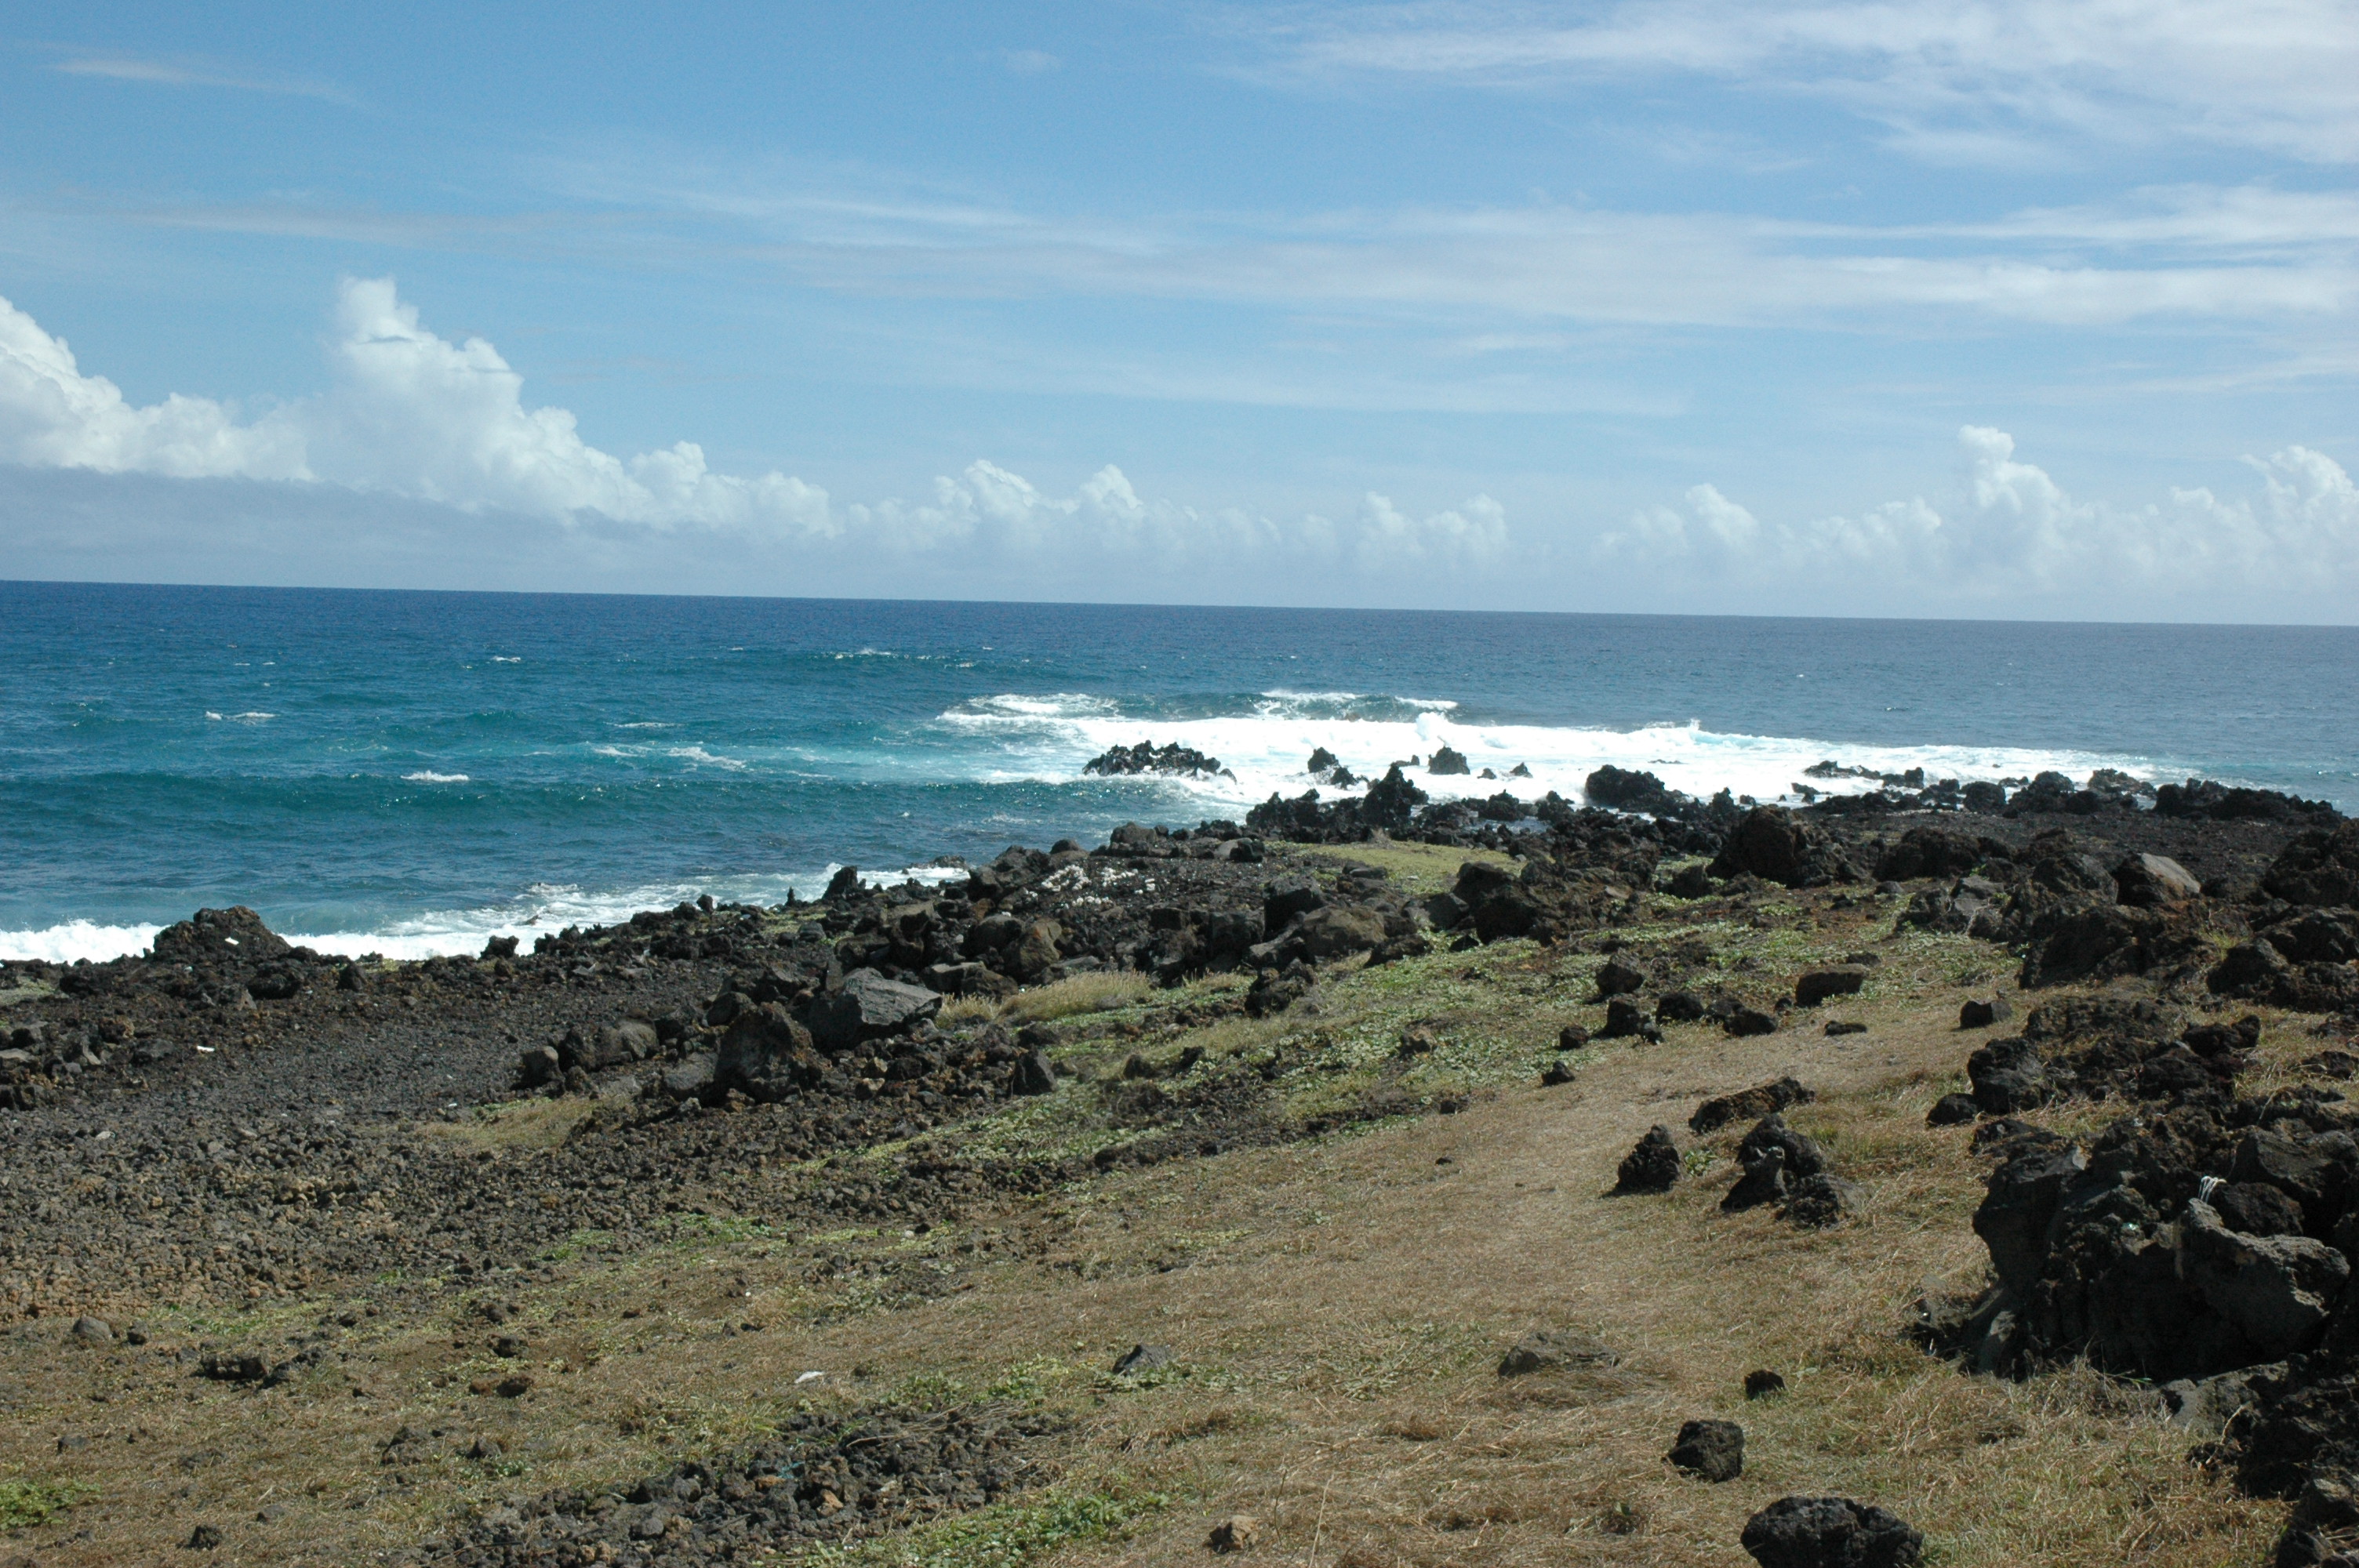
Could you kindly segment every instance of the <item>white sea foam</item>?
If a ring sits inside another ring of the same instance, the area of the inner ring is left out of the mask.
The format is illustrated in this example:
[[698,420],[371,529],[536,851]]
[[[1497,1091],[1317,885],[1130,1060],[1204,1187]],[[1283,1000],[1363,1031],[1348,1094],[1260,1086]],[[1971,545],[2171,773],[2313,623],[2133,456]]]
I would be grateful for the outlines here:
[[[1124,786],[1183,792],[1202,808],[1232,815],[1277,793],[1293,796],[1316,786],[1325,799],[1345,793],[1314,783],[1305,769],[1310,753],[1322,746],[1364,779],[1378,777],[1392,762],[1421,759],[1408,773],[1437,800],[1486,795],[1503,789],[1528,800],[1552,791],[1578,803],[1587,774],[1603,764],[1654,773],[1671,788],[1704,796],[1724,788],[1764,800],[1789,799],[1798,782],[1832,793],[1874,787],[1865,780],[1808,780],[1804,770],[1823,759],[1894,774],[1921,766],[1929,779],[2025,777],[2050,768],[2079,777],[2102,765],[2159,782],[2178,771],[2149,759],[2060,749],[1945,745],[1872,746],[1705,730],[1695,722],[1629,730],[1461,723],[1440,703],[1350,696],[1350,704],[1388,708],[1397,718],[1354,718],[1337,711],[1348,693],[1269,694],[1288,698],[1245,715],[1169,721],[1073,711],[1058,697],[993,697],[942,714],[939,725],[994,742],[989,765],[977,771],[982,783],[1068,783],[1082,780],[1083,763],[1114,745],[1176,741],[1218,758],[1234,778],[1121,780]],[[1469,775],[1430,775],[1423,767],[1444,744],[1467,756]],[[1176,820],[1189,809],[1175,803],[1161,811]],[[1530,769],[1529,779],[1506,776],[1519,764]]]
[[37,959],[63,965],[85,958],[94,961],[147,950],[162,926],[98,925],[86,920],[76,920],[43,929],[25,930],[0,930],[0,959]]
[[748,766],[745,761],[711,752],[698,744],[686,747],[668,749],[665,754],[675,759],[741,772]]
[[204,714],[207,720],[255,724],[270,720],[278,716],[274,713],[259,711],[247,711],[225,716],[219,712],[208,710]]
[[403,781],[437,784],[462,784],[471,782],[469,775],[462,773],[445,773],[424,770],[403,774]]
[[[720,902],[773,905],[793,896],[806,901],[817,898],[842,866],[832,862],[816,871],[662,882],[613,890],[589,892],[571,884],[535,884],[508,903],[471,909],[436,911],[361,930],[280,933],[289,943],[337,957],[375,954],[396,960],[477,954],[493,936],[516,936],[527,952],[538,938],[572,925],[604,925],[622,922],[644,909],[669,909],[707,892]],[[40,930],[0,930],[0,959],[41,959],[51,963],[94,962],[147,951],[161,926],[150,925],[102,925],[79,920]],[[930,885],[964,878],[964,868],[929,865],[863,871],[863,881],[892,885],[912,880]]]

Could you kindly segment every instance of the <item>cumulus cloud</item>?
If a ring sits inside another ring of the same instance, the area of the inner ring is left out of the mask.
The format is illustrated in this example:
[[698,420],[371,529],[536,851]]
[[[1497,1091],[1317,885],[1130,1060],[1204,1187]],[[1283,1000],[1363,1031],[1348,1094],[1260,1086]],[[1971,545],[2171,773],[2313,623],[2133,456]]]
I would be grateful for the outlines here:
[[1987,601],[2013,595],[2095,594],[2110,604],[2147,593],[2199,598],[2223,593],[2277,593],[2305,600],[2359,589],[2359,487],[2332,458],[2299,445],[2248,462],[2260,483],[2256,493],[2224,498],[2209,488],[2171,489],[2164,500],[2132,507],[2074,497],[2041,467],[2017,458],[2013,437],[1994,427],[1967,426],[1958,435],[1963,473],[1955,499],[1942,507],[1919,496],[1860,513],[1795,523],[1766,523],[1708,483],[1688,491],[1682,505],[1646,508],[1597,542],[1602,561],[1654,570],[1675,567],[1709,578],[1928,590]]
[[929,498],[833,506],[824,489],[776,471],[754,479],[712,471],[701,448],[689,440],[625,460],[588,444],[569,409],[527,403],[522,375],[481,337],[455,343],[426,329],[389,280],[346,280],[339,292],[331,390],[244,421],[229,404],[180,395],[145,407],[131,405],[111,381],[83,373],[67,344],[0,299],[0,463],[123,474],[317,483],[432,505],[577,524],[625,524],[658,534],[690,529],[764,538],[816,550],[930,558],[979,571],[1020,562],[1065,573],[1111,563],[1201,571],[1244,560],[1288,560],[1316,568],[1375,575],[1417,569],[1480,572],[1502,559],[1508,541],[1505,510],[1486,494],[1420,517],[1374,493],[1343,524],[1313,514],[1284,521],[1243,507],[1205,508],[1141,496],[1121,468],[1109,464],[1061,497],[985,459],[934,481]]

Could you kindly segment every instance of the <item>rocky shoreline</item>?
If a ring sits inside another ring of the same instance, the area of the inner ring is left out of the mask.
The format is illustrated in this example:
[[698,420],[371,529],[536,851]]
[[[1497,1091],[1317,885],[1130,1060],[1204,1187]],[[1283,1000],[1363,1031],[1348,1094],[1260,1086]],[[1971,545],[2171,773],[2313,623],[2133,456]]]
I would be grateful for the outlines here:
[[[1906,1332],[1971,1376],[2020,1379],[2078,1361],[2153,1390],[2206,1463],[2295,1508],[2277,1561],[2320,1564],[2358,1550],[2359,1115],[2335,1086],[2359,1068],[2359,827],[2316,803],[2190,781],[2152,794],[2107,776],[1973,787],[1904,777],[1797,810],[1677,795],[1649,775],[1600,770],[1588,798],[1431,803],[1398,763],[1358,798],[1272,798],[1241,823],[1122,827],[1102,847],[1016,848],[945,884],[867,885],[847,870],[818,902],[759,908],[701,902],[457,960],[353,962],[288,946],[247,910],[204,911],[160,934],[149,954],[103,964],[0,966],[0,1178],[14,1215],[0,1252],[0,1309],[26,1334],[70,1321],[108,1344],[164,1307],[353,1300],[393,1313],[546,1274],[565,1249],[623,1252],[719,1216],[813,1234],[853,1222],[927,1229],[1120,1171],[1454,1107],[1377,1086],[1308,1115],[1273,1108],[1267,1063],[1152,1048],[1229,1020],[1312,1019],[1334,974],[1509,942],[1606,956],[1593,982],[1606,1016],[1566,1051],[1706,1024],[1733,1038],[1812,1027],[1873,973],[1876,957],[1732,985],[1701,941],[1626,939],[1636,930],[1814,919],[1959,936],[2006,953],[2026,1015],[1999,995],[1961,1023],[1965,1088],[1933,1108],[1993,1164],[1973,1227],[1991,1260],[1985,1282],[1926,1295]],[[752,1508],[787,1450],[669,1474],[684,1527],[635,1537],[636,1515],[582,1496],[478,1519],[428,1554],[456,1563],[725,1561],[761,1543],[835,1539],[836,1510]],[[1864,1200],[1842,1157],[1785,1124],[1811,1088],[1788,1079],[1728,1093],[1695,1112],[1690,1137],[1745,1127],[1725,1208],[1768,1207],[1803,1229],[1843,1224]],[[1099,1091],[1105,1136],[1093,1153],[1046,1158],[965,1143],[961,1128],[1058,1089],[1074,1058],[1129,1054]],[[274,1386],[332,1375],[344,1330],[334,1315],[274,1346],[157,1345],[189,1379]],[[1094,986],[1191,998],[1149,1028],[1081,1012],[1027,1020],[1024,999]],[[2310,1082],[2250,1097],[2237,1087],[2264,1027],[2317,1035]],[[1636,1203],[1693,1179],[1675,1133],[1636,1127],[1621,1187]],[[482,1106],[562,1111],[562,1137],[527,1154],[460,1136]],[[942,1450],[945,1496],[987,1500],[1016,1483],[994,1436]],[[1408,888],[1377,861],[1392,843],[1467,851],[1449,887]]]

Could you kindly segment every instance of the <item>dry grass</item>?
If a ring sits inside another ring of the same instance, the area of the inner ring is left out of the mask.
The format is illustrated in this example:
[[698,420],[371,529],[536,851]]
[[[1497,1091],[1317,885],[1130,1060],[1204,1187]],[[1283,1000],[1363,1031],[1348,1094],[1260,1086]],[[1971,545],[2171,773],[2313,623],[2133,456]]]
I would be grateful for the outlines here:
[[[0,1375],[17,1400],[0,1430],[0,1475],[98,1488],[58,1521],[18,1536],[49,1567],[164,1560],[200,1519],[230,1533],[218,1563],[344,1564],[417,1542],[461,1508],[513,1494],[625,1479],[737,1440],[785,1409],[800,1370],[831,1370],[830,1399],[994,1396],[1071,1412],[1060,1487],[974,1530],[878,1549],[875,1561],[951,1561],[1011,1530],[1065,1565],[1202,1563],[1211,1521],[1241,1511],[1264,1520],[1260,1559],[1332,1568],[1587,1563],[1735,1568],[1744,1518],[1788,1491],[1834,1491],[1886,1505],[1924,1529],[1942,1566],[2259,1563],[2282,1509],[2239,1499],[2185,1461],[2186,1438],[2137,1411],[2132,1391],[2082,1371],[2013,1385],[1967,1378],[1915,1352],[1898,1332],[1921,1280],[1977,1273],[1983,1255],[1967,1225],[1981,1182],[1962,1130],[1927,1130],[1922,1117],[1977,1040],[1954,1027],[1977,949],[1954,939],[1896,939],[1807,910],[1780,929],[1715,934],[1728,973],[1772,989],[1822,953],[1875,945],[1888,957],[1868,995],[1826,1010],[1871,1028],[1831,1041],[1803,1014],[1777,1034],[1742,1041],[1684,1026],[1658,1047],[1595,1049],[1575,1086],[1538,1089],[1523,1063],[1560,1020],[1593,1018],[1583,960],[1516,946],[1329,978],[1323,1014],[1157,1035],[1154,1045],[1353,1061],[1395,1038],[1401,1018],[1447,1014],[1443,1066],[1478,1089],[1462,1113],[1125,1173],[1027,1202],[978,1206],[955,1227],[840,1231],[792,1239],[713,1227],[641,1253],[501,1281],[532,1345],[538,1387],[516,1401],[463,1392],[492,1364],[469,1292],[397,1299],[343,1340],[347,1360],[267,1393],[202,1384],[142,1353],[65,1351],[62,1324],[38,1323],[0,1344]],[[1825,1234],[1717,1211],[1740,1127],[1695,1141],[1683,1129],[1696,1100],[1791,1072],[1821,1096],[1792,1114],[1869,1193],[1861,1219]],[[1661,1121],[1715,1162],[1667,1197],[1607,1198],[1615,1163],[1647,1125]],[[1537,1325],[1602,1336],[1622,1358],[1608,1374],[1499,1379],[1500,1349]],[[1722,1487],[1680,1478],[1660,1458],[1681,1420],[1734,1418],[1748,1429],[1747,1474]],[[398,1488],[375,1454],[401,1423],[506,1444],[496,1465],[448,1457]],[[957,1288],[917,1299],[814,1267],[829,1257],[895,1261],[955,1277]],[[1089,975],[1025,998],[1046,1017],[1139,1002],[1136,979]],[[326,1304],[168,1327],[186,1342],[267,1340],[310,1324]],[[536,1101],[434,1136],[553,1141],[560,1108]],[[1106,1377],[1113,1357],[1138,1341],[1172,1346],[1178,1368],[1137,1381]],[[1070,1526],[1106,1498],[1150,1497],[1110,1532]],[[1739,1384],[1755,1367],[1781,1371],[1788,1393],[1748,1404]],[[1062,1095],[1009,1108],[1009,1127],[1061,1115]],[[293,1505],[275,1524],[253,1522],[266,1500]],[[986,1232],[1013,1245],[963,1251]]]
[[598,1102],[591,1098],[523,1100],[480,1108],[458,1121],[424,1123],[419,1129],[419,1136],[470,1149],[526,1150],[551,1148],[562,1143],[596,1113]]
[[1153,988],[1147,978],[1134,972],[1105,971],[1082,974],[1016,995],[999,1010],[999,1017],[1012,1023],[1042,1022],[1081,1014],[1114,1011],[1134,1004],[1147,996]]
[[1385,841],[1346,845],[1300,847],[1307,855],[1337,862],[1355,861],[1382,869],[1408,892],[1419,894],[1446,890],[1453,883],[1462,866],[1473,860],[1511,865],[1511,858],[1491,849],[1465,849],[1422,844]]

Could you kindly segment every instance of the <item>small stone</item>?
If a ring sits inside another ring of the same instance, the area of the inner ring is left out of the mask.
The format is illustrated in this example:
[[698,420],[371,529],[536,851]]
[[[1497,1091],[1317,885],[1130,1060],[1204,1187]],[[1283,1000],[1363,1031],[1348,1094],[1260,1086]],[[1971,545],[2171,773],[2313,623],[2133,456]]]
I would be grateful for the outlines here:
[[223,1545],[225,1537],[221,1530],[211,1524],[197,1525],[183,1543],[183,1550],[214,1551]]
[[285,1517],[288,1510],[285,1504],[274,1502],[266,1505],[258,1510],[255,1516],[255,1522],[266,1524],[275,1523]]
[[1823,1032],[1826,1037],[1842,1037],[1867,1033],[1868,1027],[1865,1023],[1849,1021],[1831,1021],[1825,1024]]
[[1796,1004],[1804,1007],[1814,1007],[1829,998],[1841,995],[1855,995],[1861,990],[1867,977],[1864,966],[1846,966],[1805,973],[1797,981],[1795,994]]
[[467,1457],[479,1462],[496,1460],[504,1456],[505,1448],[496,1439],[487,1436],[477,1436],[467,1451]]
[[1427,1027],[1418,1026],[1408,1029],[1403,1034],[1397,1054],[1404,1057],[1430,1054],[1438,1049],[1440,1043],[1433,1032]]
[[1208,1535],[1207,1545],[1214,1552],[1226,1553],[1246,1551],[1258,1544],[1261,1530],[1259,1519],[1248,1515],[1233,1515],[1217,1522]]
[[512,1335],[503,1335],[495,1337],[491,1344],[494,1354],[505,1358],[519,1357],[527,1354],[529,1347],[527,1342],[522,1337]]
[[74,1339],[88,1344],[100,1345],[112,1344],[116,1336],[112,1325],[101,1318],[86,1315],[76,1318],[70,1331]]
[[1785,1392],[1787,1385],[1782,1375],[1773,1370],[1756,1369],[1747,1374],[1744,1380],[1744,1390],[1747,1400],[1756,1400]]
[[1561,1052],[1577,1051],[1587,1047],[1591,1040],[1590,1033],[1584,1026],[1576,1023],[1565,1026],[1560,1033],[1557,1048]]
[[1569,1060],[1560,1058],[1543,1070],[1540,1081],[1544,1086],[1556,1087],[1574,1082],[1577,1076],[1576,1066]]
[[1729,1012],[1723,1020],[1723,1029],[1732,1036],[1742,1037],[1763,1035],[1775,1032],[1778,1025],[1775,1015],[1749,1006],[1739,1006]]
[[1121,1376],[1134,1376],[1168,1367],[1173,1363],[1173,1355],[1168,1347],[1158,1345],[1138,1344],[1116,1360],[1113,1368],[1114,1374]]
[[1714,1420],[1700,1420],[1684,1422],[1666,1459],[1675,1467],[1714,1484],[1737,1479],[1743,1469],[1745,1433],[1737,1423]]

